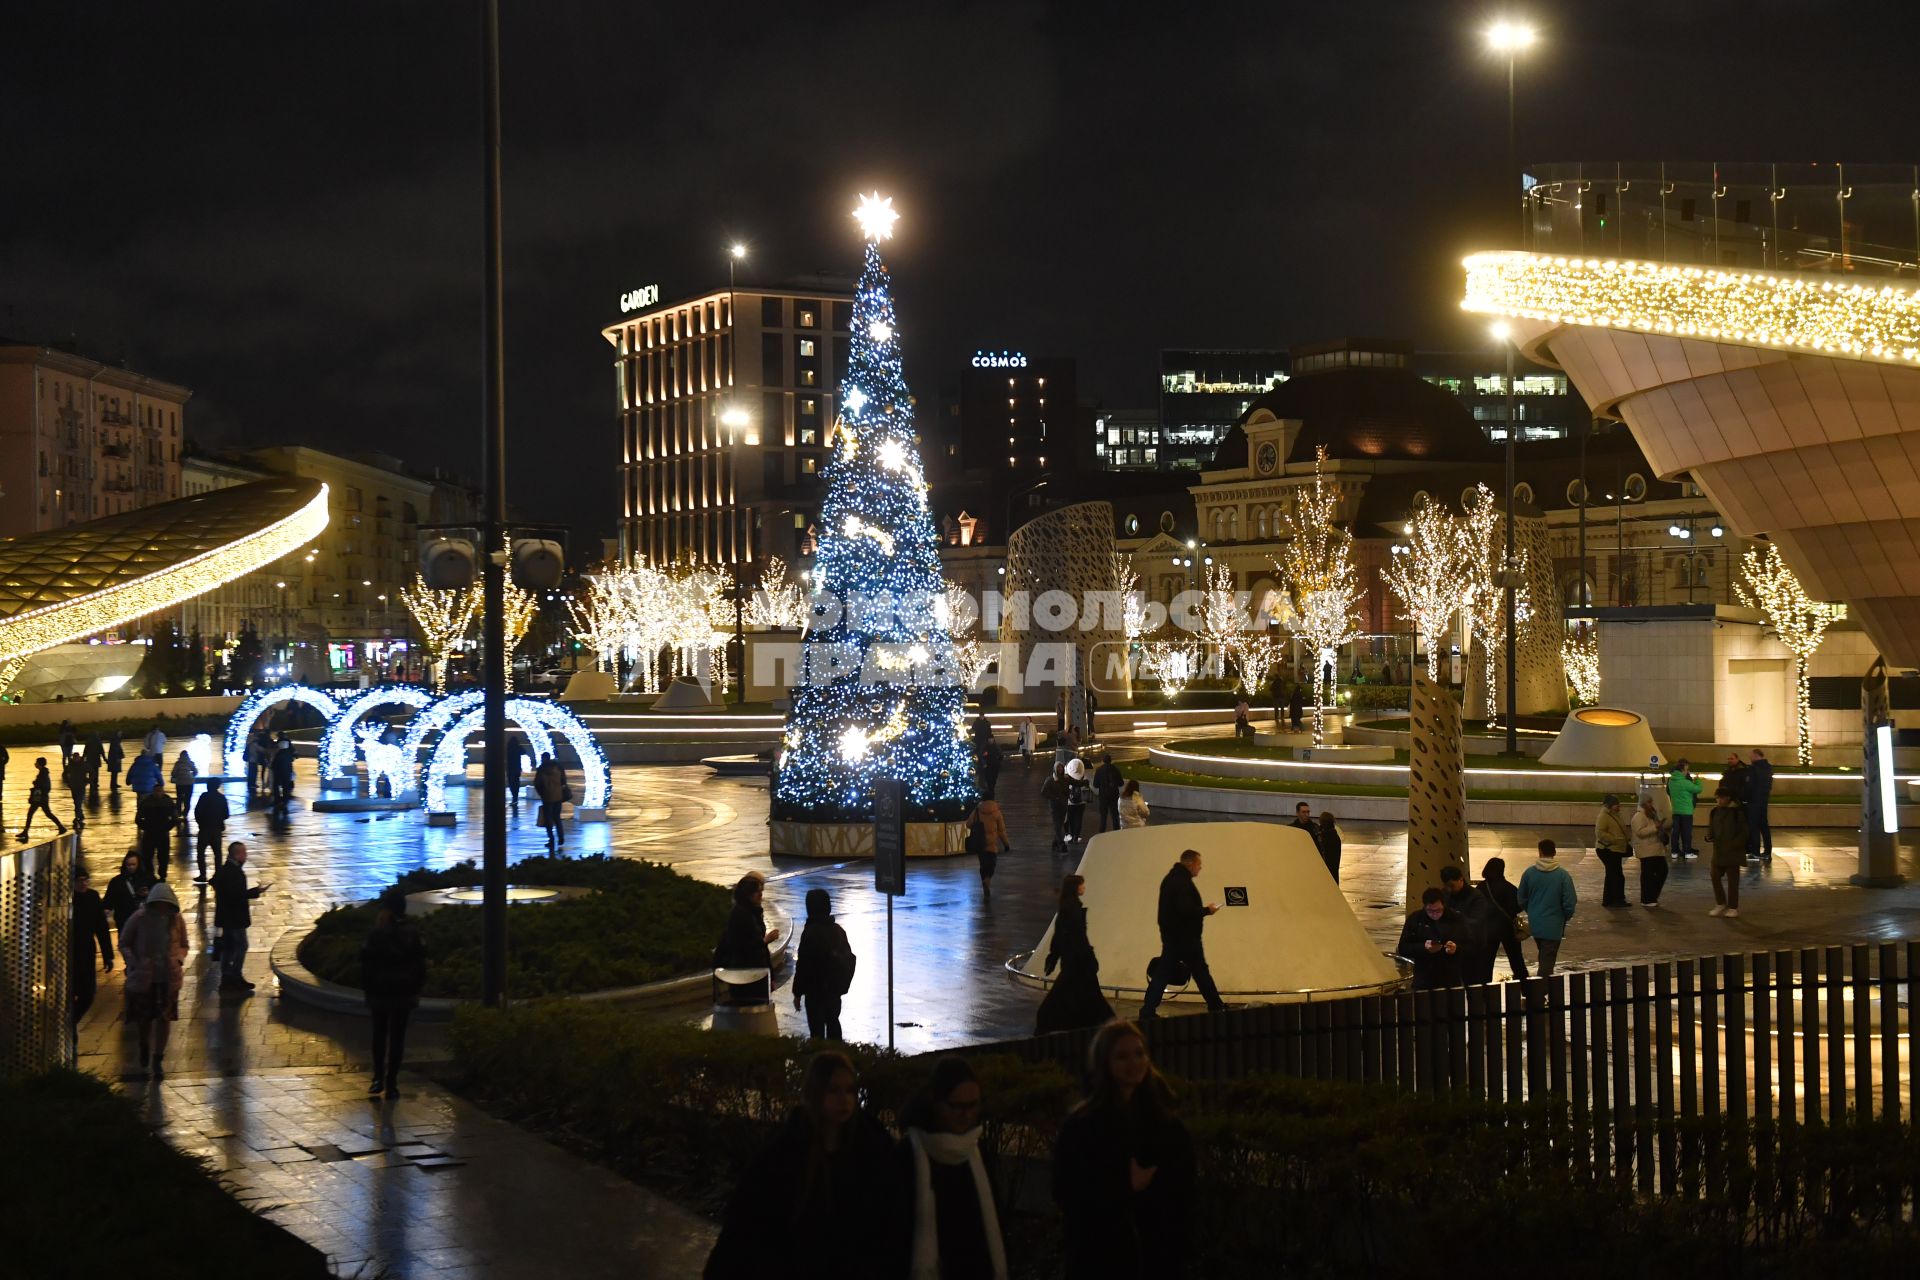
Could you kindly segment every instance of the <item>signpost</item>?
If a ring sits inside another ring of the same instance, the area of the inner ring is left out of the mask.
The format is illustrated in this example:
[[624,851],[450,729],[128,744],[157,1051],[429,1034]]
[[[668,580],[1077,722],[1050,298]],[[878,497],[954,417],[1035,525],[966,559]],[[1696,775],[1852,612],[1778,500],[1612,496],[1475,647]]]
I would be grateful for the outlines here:
[[895,1033],[894,997],[893,913],[894,898],[904,894],[906,877],[905,854],[905,785],[900,780],[883,778],[874,783],[874,861],[875,891],[887,896],[887,1003],[888,1047],[893,1049]]

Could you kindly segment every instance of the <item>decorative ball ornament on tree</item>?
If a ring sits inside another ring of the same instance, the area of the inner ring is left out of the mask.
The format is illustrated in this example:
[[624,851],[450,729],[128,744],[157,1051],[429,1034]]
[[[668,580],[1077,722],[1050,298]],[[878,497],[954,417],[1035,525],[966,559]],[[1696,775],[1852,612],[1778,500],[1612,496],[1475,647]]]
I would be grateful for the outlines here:
[[879,247],[898,219],[890,200],[874,192],[853,213],[867,239],[864,267],[854,303],[848,365],[831,431],[810,614],[776,777],[773,816],[782,821],[861,822],[870,819],[874,781],[889,777],[905,783],[909,811],[923,818],[951,820],[962,815],[976,797],[971,756],[965,741],[963,673],[944,619],[945,586],[900,356],[900,329]]

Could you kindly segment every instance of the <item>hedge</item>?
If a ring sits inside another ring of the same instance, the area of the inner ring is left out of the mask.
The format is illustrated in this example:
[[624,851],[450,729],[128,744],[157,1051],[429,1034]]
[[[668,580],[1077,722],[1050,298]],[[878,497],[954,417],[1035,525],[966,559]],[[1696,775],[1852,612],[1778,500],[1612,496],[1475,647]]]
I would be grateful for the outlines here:
[[[1431,1275],[1536,1271],[1567,1275],[1902,1273],[1920,1236],[1898,1210],[1920,1178],[1920,1150],[1902,1125],[1864,1122],[1830,1130],[1788,1130],[1763,1148],[1739,1131],[1712,1131],[1725,1166],[1716,1191],[1686,1200],[1648,1201],[1589,1167],[1577,1153],[1593,1150],[1592,1131],[1563,1107],[1435,1101],[1373,1087],[1269,1077],[1232,1082],[1174,1081],[1199,1160],[1194,1275],[1310,1274]],[[512,1117],[541,1125],[610,1164],[712,1213],[796,1096],[807,1048],[796,1040],[707,1033],[686,1025],[658,1025],[617,1010],[545,1002],[498,1011],[463,1010],[450,1029],[456,1085]],[[1058,1275],[1058,1226],[1049,1208],[1047,1162],[1058,1124],[1076,1098],[1075,1084],[1058,1066],[991,1052],[971,1056],[985,1092],[983,1147],[998,1170],[1002,1218],[1017,1276]],[[927,1062],[853,1045],[869,1108],[891,1126],[928,1071]],[[1803,1196],[1799,1188],[1818,1184],[1831,1196]]]

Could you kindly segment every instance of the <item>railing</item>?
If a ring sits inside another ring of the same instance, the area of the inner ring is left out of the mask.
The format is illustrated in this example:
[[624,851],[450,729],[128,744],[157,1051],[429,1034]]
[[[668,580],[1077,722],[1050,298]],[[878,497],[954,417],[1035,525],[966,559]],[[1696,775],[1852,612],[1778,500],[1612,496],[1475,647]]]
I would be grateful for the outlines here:
[[0,1075],[32,1073],[74,1063],[70,1021],[70,946],[73,876],[78,840],[72,833],[24,848],[0,851]]
[[1526,248],[1536,252],[1787,271],[1810,271],[1894,277],[1920,274],[1920,165],[1682,162],[1588,162],[1527,165]]
[[[1653,963],[1504,984],[1266,1007],[1160,1020],[1147,1031],[1156,1065],[1178,1076],[1215,1079],[1267,1074],[1368,1083],[1412,1093],[1499,1102],[1561,1100],[1594,1138],[1589,1158],[1647,1193],[1698,1188],[1701,1131],[1765,1137],[1780,1128],[1842,1121],[1851,1113],[1912,1121],[1920,1115],[1920,1077],[1913,1072],[1911,1010],[1920,1006],[1920,942],[1820,948]],[[1091,1030],[994,1046],[1030,1060],[1056,1060],[1075,1072],[1083,1066]]]

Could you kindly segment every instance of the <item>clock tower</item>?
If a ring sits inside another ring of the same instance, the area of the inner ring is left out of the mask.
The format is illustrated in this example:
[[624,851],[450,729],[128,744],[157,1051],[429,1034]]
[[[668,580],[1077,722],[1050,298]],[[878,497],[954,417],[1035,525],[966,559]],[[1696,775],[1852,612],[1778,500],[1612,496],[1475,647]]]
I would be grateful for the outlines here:
[[1286,462],[1303,424],[1300,419],[1278,419],[1262,410],[1251,416],[1242,428],[1246,436],[1249,473],[1256,478],[1271,478],[1284,472]]

